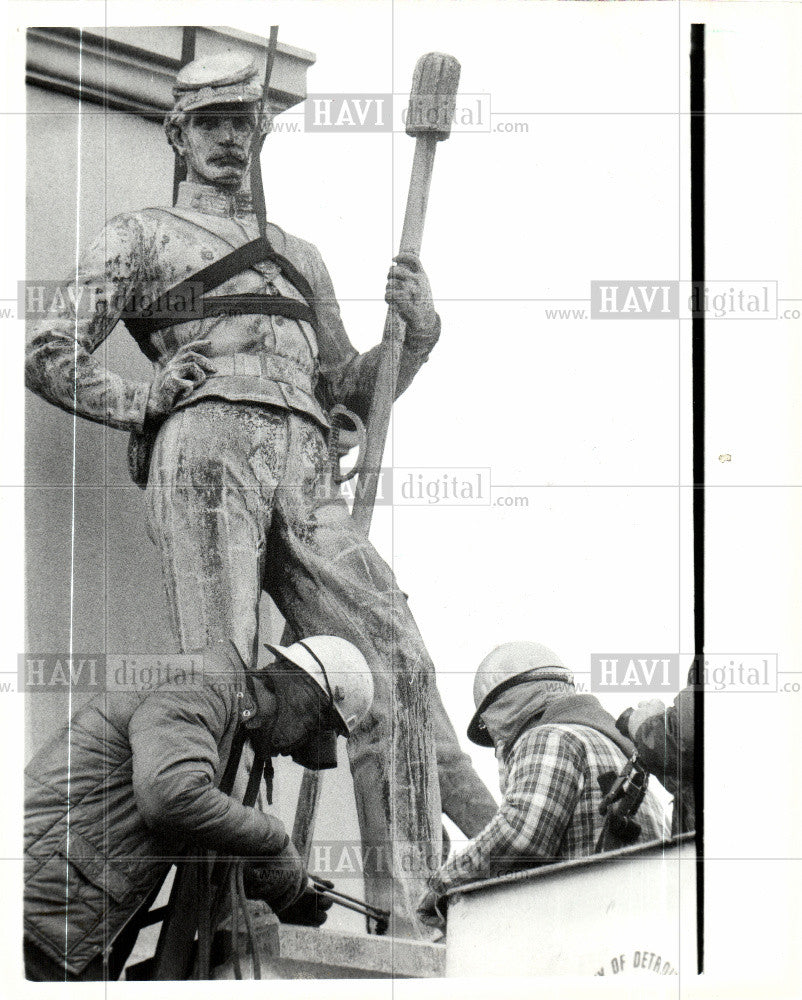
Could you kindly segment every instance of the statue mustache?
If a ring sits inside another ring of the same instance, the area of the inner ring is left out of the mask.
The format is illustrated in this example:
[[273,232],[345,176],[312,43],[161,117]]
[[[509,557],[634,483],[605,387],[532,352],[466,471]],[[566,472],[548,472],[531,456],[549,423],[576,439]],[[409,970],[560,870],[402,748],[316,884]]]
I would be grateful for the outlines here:
[[247,162],[247,156],[245,152],[240,149],[225,149],[214,154],[210,159],[212,163],[227,163],[232,161],[240,165],[245,165]]

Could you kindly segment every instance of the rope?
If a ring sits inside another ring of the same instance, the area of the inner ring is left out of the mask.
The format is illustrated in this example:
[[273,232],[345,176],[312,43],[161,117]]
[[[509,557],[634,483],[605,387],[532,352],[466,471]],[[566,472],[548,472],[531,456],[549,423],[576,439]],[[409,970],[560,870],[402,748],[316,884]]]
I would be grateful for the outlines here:
[[239,902],[242,907],[247,930],[249,947],[251,952],[253,967],[253,978],[256,980],[261,980],[261,964],[252,921],[250,910],[244,888],[244,884],[243,867],[241,863],[236,866],[236,877]]
[[239,917],[241,912],[244,918],[248,942],[248,947],[252,958],[253,974],[252,979],[261,980],[262,976],[261,964],[252,917],[245,892],[243,868],[241,862],[230,865],[228,876],[231,910],[232,959],[235,978],[239,980],[243,980],[243,972],[239,952]]
[[211,922],[210,918],[211,896],[211,868],[210,859],[208,854],[201,863],[199,869],[198,888],[198,947],[195,965],[195,980],[209,980],[210,957],[211,951]]
[[236,980],[242,980],[242,970],[239,957],[238,948],[238,939],[239,931],[238,920],[239,908],[237,894],[238,896],[237,878],[235,868],[237,866],[232,866],[229,873],[229,883],[231,898],[231,916],[233,963],[234,972]]

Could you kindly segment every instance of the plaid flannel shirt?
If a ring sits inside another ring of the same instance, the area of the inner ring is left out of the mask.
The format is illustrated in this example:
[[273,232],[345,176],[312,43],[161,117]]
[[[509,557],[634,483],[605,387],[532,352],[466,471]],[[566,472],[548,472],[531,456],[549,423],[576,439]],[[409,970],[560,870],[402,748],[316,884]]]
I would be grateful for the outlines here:
[[[593,855],[604,821],[599,812],[602,795],[597,776],[606,771],[620,772],[628,759],[615,744],[598,730],[578,724],[548,724],[533,727],[521,735],[512,748],[502,789],[504,797],[497,814],[478,836],[444,865],[430,880],[429,887],[441,894],[459,885],[518,869]],[[669,834],[664,811],[652,792],[648,790],[636,817],[642,828],[640,841],[661,839]]]

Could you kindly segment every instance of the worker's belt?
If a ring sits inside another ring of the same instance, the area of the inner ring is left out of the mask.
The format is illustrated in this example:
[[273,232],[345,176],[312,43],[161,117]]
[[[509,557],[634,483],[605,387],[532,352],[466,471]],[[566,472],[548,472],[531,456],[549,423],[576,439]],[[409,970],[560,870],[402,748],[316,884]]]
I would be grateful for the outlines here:
[[[308,281],[288,259],[275,252],[267,239],[261,237],[242,246],[185,279],[165,292],[145,309],[139,311],[126,307],[123,312],[126,325],[142,351],[152,362],[159,359],[158,353],[148,339],[153,333],[176,324],[221,315],[277,315],[308,322],[317,330],[313,291]],[[243,271],[263,261],[275,263],[284,278],[293,285],[306,301],[301,301],[277,295],[251,294],[237,294],[218,296],[207,296],[209,292]]]

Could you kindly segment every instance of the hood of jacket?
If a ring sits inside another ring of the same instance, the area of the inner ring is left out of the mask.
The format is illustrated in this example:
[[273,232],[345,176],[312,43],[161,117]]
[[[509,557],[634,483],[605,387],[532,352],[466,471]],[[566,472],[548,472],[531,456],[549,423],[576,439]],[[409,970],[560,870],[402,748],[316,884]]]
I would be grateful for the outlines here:
[[597,730],[609,739],[629,758],[636,751],[633,743],[616,729],[614,719],[601,705],[594,695],[570,693],[556,696],[552,693],[551,700],[536,704],[530,700],[528,713],[521,710],[517,717],[519,725],[516,731],[509,727],[509,737],[506,743],[496,743],[495,753],[498,767],[499,783],[502,794],[506,794],[509,772],[509,757],[518,739],[526,732],[539,726],[572,724],[586,726]]
[[620,733],[616,727],[614,718],[603,707],[596,697],[590,694],[573,694],[555,700],[548,704],[540,717],[534,724],[536,726],[562,724],[573,724],[587,726],[597,730],[607,737],[629,758],[636,751],[632,741]]

